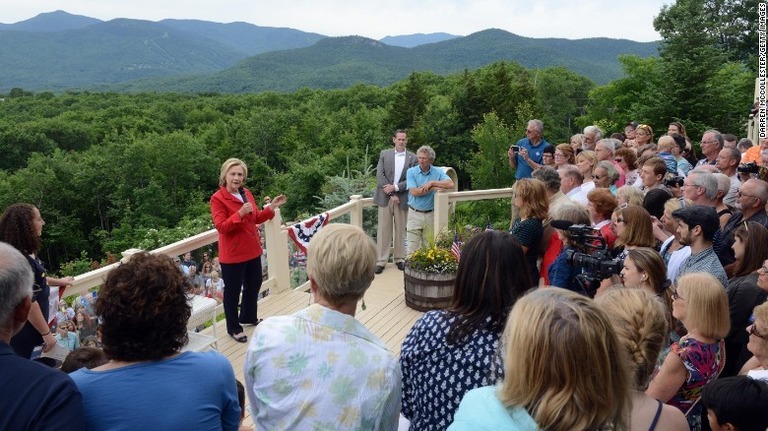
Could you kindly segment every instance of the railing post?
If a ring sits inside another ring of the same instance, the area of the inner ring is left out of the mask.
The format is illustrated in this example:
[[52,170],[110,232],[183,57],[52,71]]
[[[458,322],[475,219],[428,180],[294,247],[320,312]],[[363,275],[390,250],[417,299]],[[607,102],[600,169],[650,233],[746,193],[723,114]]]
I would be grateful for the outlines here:
[[350,195],[350,202],[354,202],[356,204],[350,212],[350,224],[358,227],[363,228],[363,206],[360,201],[362,199],[362,195]]
[[438,189],[434,196],[434,231],[436,238],[444,229],[448,229],[450,214],[449,195],[446,191]]
[[264,224],[265,239],[266,239],[268,269],[270,278],[274,278],[275,282],[273,294],[285,291],[290,288],[290,272],[288,255],[285,235],[281,232],[282,219],[280,210],[276,208],[274,218]]

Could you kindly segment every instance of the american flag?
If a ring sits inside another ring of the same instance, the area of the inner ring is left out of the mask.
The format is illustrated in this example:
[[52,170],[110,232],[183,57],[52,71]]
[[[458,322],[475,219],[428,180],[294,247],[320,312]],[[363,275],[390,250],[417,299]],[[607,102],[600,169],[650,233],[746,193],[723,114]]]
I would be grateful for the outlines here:
[[454,240],[451,246],[451,251],[459,262],[461,254],[461,250],[460,248],[462,244],[462,243],[459,239],[458,233],[454,230]]

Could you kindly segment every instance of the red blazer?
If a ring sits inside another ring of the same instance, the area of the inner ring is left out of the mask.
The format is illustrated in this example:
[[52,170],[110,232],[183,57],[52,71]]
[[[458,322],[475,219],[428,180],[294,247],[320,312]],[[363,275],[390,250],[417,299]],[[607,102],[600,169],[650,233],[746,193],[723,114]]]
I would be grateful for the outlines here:
[[241,219],[237,211],[244,205],[241,201],[233,196],[223,186],[210,198],[210,206],[215,228],[219,233],[218,249],[220,262],[227,264],[241,263],[259,257],[263,253],[259,234],[256,225],[272,219],[276,213],[269,207],[259,210],[251,193],[246,187],[245,191],[248,201],[254,205],[254,211]]

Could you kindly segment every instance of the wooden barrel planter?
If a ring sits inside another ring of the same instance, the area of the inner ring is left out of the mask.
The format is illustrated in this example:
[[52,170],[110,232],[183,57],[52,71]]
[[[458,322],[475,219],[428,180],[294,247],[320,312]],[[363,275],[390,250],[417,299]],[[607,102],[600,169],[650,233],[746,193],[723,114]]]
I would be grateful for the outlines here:
[[406,265],[404,272],[405,295],[406,305],[418,311],[426,311],[445,308],[449,305],[453,292],[456,273],[440,274],[429,273],[411,269]]

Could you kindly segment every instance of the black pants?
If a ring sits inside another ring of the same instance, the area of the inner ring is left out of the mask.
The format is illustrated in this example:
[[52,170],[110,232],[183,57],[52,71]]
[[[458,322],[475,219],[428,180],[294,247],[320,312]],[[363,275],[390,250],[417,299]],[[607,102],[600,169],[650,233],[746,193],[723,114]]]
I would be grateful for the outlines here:
[[[222,277],[224,284],[223,302],[228,334],[233,335],[244,331],[240,323],[257,323],[257,299],[262,283],[262,275],[261,256],[245,262],[234,264],[227,264],[221,263]],[[240,306],[240,312],[238,318],[238,305],[242,289],[242,302]]]

